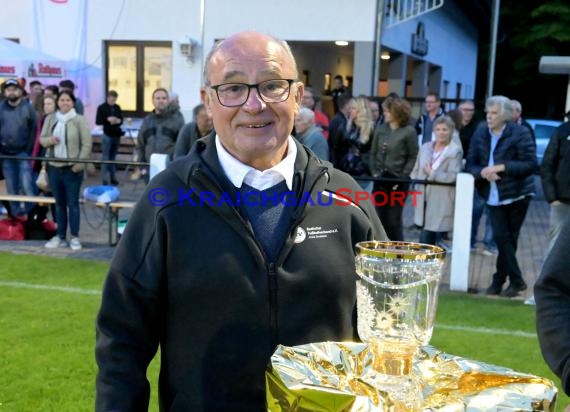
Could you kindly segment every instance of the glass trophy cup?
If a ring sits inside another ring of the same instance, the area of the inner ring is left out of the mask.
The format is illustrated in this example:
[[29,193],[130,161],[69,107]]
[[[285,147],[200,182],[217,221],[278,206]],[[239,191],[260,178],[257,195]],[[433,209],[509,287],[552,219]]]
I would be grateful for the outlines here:
[[389,242],[369,241],[356,244],[356,271],[359,277],[356,287],[357,295],[357,326],[360,339],[368,345],[374,356],[375,386],[388,394],[394,403],[395,410],[410,411],[419,410],[422,400],[420,382],[412,373],[412,364],[416,350],[421,346],[428,344],[432,335],[437,303],[438,291],[445,254],[442,248],[430,245],[406,242]]

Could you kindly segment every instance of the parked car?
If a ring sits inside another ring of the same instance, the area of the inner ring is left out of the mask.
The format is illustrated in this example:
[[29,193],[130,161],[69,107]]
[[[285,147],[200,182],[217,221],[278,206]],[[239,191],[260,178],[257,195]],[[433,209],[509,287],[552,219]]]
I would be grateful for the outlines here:
[[537,119],[525,119],[533,128],[536,137],[537,155],[538,164],[540,165],[542,162],[543,156],[550,139],[554,131],[558,126],[562,124],[562,121],[555,120]]

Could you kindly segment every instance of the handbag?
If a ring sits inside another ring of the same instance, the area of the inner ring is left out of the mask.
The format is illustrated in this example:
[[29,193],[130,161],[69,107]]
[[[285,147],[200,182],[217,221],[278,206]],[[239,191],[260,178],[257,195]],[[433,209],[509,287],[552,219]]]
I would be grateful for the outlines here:
[[5,219],[0,220],[0,240],[11,240],[18,241],[25,240],[25,224],[23,220],[16,218],[9,217]]
[[49,179],[45,165],[42,165],[42,167],[36,180],[36,186],[41,190],[44,192],[50,192],[51,190],[49,182]]

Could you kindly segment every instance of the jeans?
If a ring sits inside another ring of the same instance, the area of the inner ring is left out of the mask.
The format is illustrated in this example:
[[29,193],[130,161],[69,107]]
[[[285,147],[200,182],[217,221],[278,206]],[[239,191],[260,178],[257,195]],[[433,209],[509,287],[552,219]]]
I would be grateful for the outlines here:
[[[15,160],[7,158],[3,160],[2,165],[3,172],[6,183],[7,194],[16,195],[22,194],[28,196],[35,196],[34,185],[32,182],[32,169],[30,161]],[[10,211],[13,216],[19,216],[26,215],[33,208],[34,204],[30,203],[10,202]],[[24,152],[15,154],[15,156],[29,156],[29,154]]]
[[524,221],[530,202],[530,196],[523,199],[519,200],[507,205],[495,206],[488,206],[491,219],[494,230],[494,237],[498,250],[498,254],[496,264],[496,272],[493,277],[493,283],[502,285],[506,280],[507,276],[510,280],[511,284],[520,284],[523,280],[521,271],[516,258],[516,254],[520,230]]
[[484,212],[486,215],[486,221],[485,232],[483,242],[488,249],[497,249],[497,246],[494,240],[493,232],[493,228],[489,214],[489,208],[487,207],[485,199],[479,195],[475,189],[474,194],[473,203],[471,237],[471,248],[476,247],[477,241],[477,234],[480,221]]
[[83,179],[83,171],[79,172],[73,172],[69,166],[61,167],[56,167],[48,165],[47,169],[51,187],[56,203],[56,212],[57,234],[62,240],[66,238],[68,222],[70,227],[71,237],[78,237],[80,220],[79,195],[80,189]]
[[[102,160],[115,160],[118,150],[120,141],[120,137],[111,137],[104,134],[102,137]],[[112,181],[116,180],[116,168],[115,164],[102,164],[102,172],[101,174],[103,183],[107,183],[109,178]]]
[[[388,198],[386,205],[380,206],[375,206],[376,211],[385,230],[389,240],[394,241],[404,241],[403,233],[402,214],[404,205],[399,202],[400,198],[404,204],[406,199],[409,186],[409,183],[399,183],[394,191],[398,193],[398,201],[392,202],[393,197],[391,191],[387,192]],[[382,191],[386,192],[386,189],[378,182],[374,182],[374,192],[378,191]]]
[[446,232],[438,232],[422,229],[421,233],[420,234],[419,243],[427,244],[436,245],[443,239],[443,234]]

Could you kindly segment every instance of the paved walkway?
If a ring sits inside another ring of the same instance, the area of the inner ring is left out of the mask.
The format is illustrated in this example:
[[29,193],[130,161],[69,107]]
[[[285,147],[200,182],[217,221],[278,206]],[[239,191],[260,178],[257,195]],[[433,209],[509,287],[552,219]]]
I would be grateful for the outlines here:
[[[31,254],[101,260],[109,262],[116,248],[108,245],[108,233],[107,218],[104,209],[98,208],[91,204],[83,204],[82,209],[80,236],[84,247],[81,251],[72,251],[68,248],[53,250],[48,250],[43,247],[44,241],[22,241],[18,242],[0,241],[0,251],[8,251],[20,254]],[[529,210],[521,231],[517,256],[525,280],[530,288],[521,295],[520,299],[524,299],[532,295],[532,286],[538,277],[544,257],[544,252],[548,243],[547,239],[549,206],[543,199],[540,190],[538,196],[531,202]],[[483,256],[480,252],[470,254],[469,290],[474,293],[483,293],[491,281],[491,277],[495,270],[496,256]],[[119,174],[121,195],[120,200],[137,201],[145,187],[143,181],[130,181],[130,175],[121,171]],[[413,229],[413,210],[411,206],[407,206],[404,210],[405,239],[411,241],[418,241],[420,231]],[[443,279],[444,289],[449,283],[449,257],[448,257]],[[86,185],[95,185],[100,184],[99,177],[91,177],[86,180]],[[131,209],[122,209],[120,213],[120,219],[126,219],[131,214]],[[483,217],[480,227],[480,233],[484,229]],[[4,192],[3,185],[0,185],[0,192]],[[483,233],[478,236],[482,239]]]

